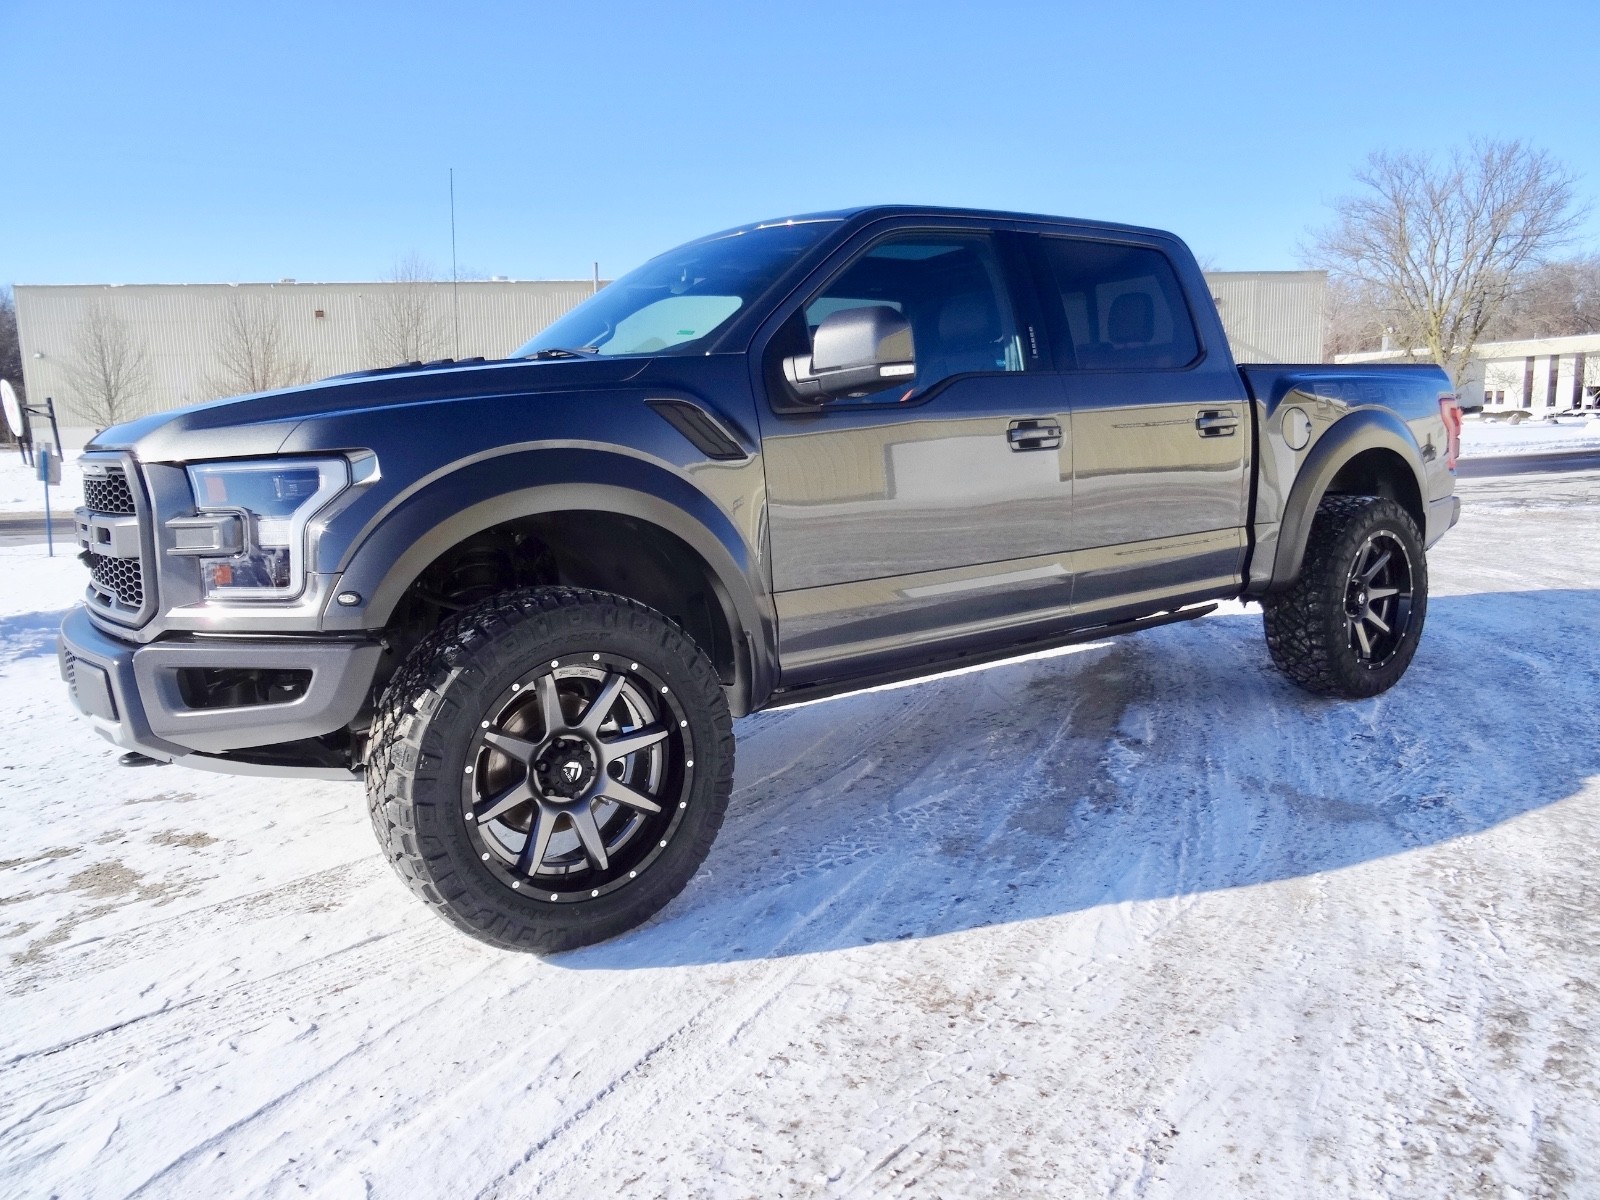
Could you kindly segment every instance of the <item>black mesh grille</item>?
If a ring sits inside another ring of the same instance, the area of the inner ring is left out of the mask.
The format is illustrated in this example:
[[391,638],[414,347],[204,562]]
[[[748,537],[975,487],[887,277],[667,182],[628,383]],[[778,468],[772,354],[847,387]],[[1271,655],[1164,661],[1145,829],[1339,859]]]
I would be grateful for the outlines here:
[[[80,559],[90,570],[92,581],[86,596],[90,608],[119,623],[128,624],[148,619],[147,601],[153,605],[154,578],[148,596],[141,559],[137,557],[122,558],[99,550],[111,550],[114,545],[126,553],[134,549],[128,542],[125,520],[114,522],[115,529],[95,525],[96,519],[139,517],[142,500],[138,500],[125,464],[102,458],[85,464],[84,493],[86,514],[79,512]],[[141,520],[150,519],[147,512]]]
[[143,605],[144,596],[141,562],[131,559],[118,559],[88,551],[86,555],[94,581],[114,594],[122,605],[136,610]]
[[111,515],[132,515],[136,512],[132,491],[124,474],[120,471],[113,471],[102,477],[84,476],[84,494],[86,507],[94,511]]

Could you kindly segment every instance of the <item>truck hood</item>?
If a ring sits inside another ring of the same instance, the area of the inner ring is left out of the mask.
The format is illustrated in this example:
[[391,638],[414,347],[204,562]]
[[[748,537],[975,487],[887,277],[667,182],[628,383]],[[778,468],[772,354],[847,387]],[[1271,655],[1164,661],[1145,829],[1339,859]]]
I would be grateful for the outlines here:
[[524,396],[608,387],[636,376],[650,365],[649,358],[603,359],[510,360],[388,369],[338,376],[302,386],[212,401],[142,417],[105,429],[85,447],[91,451],[129,451],[142,461],[189,461],[203,458],[264,456],[277,453],[304,419],[332,414],[499,395]]

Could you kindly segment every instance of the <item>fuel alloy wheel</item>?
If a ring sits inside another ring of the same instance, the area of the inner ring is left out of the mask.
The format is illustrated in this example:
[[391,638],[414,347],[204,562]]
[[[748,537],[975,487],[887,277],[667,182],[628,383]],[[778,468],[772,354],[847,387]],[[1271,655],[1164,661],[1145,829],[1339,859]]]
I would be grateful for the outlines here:
[[637,878],[668,844],[684,814],[694,766],[692,735],[686,715],[666,684],[639,663],[613,654],[582,653],[558,658],[513,682],[492,704],[467,755],[462,784],[463,813],[472,843],[489,869],[505,885],[557,903],[596,897]]
[[380,844],[403,882],[439,915],[473,937],[505,948],[550,953],[600,941],[641,924],[677,895],[702,863],[723,820],[732,784],[735,739],[723,684],[701,648],[670,618],[619,595],[569,588],[532,588],[496,596],[456,615],[418,644],[391,680],[375,711],[367,758],[368,805]]
[[1368,535],[1355,555],[1345,585],[1345,611],[1349,650],[1368,670],[1386,667],[1405,642],[1412,612],[1412,571],[1406,545],[1393,530],[1379,528]]
[[1417,650],[1426,617],[1428,588],[1427,567],[1421,534],[1405,507],[1386,497],[1337,494],[1322,499],[1312,523],[1299,575],[1292,585],[1263,599],[1264,630],[1274,664],[1294,682],[1311,693],[1355,699],[1374,696],[1393,686],[1404,674]]

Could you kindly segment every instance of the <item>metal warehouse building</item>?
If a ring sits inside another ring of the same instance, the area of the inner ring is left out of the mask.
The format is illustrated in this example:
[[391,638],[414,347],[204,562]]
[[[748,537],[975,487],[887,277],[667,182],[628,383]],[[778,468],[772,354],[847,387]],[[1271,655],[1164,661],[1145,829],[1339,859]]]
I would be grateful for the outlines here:
[[115,416],[119,420],[251,390],[236,363],[242,357],[271,355],[266,386],[285,386],[354,370],[446,357],[503,357],[594,292],[595,281],[492,281],[450,283],[320,283],[135,285],[17,285],[14,290],[27,393],[32,403],[55,398],[66,443],[80,445],[106,416],[91,412],[73,385],[73,363],[82,361],[86,328],[109,317],[120,323],[131,353],[141,357],[144,367],[134,400]]
[[[94,326],[119,332],[123,356],[136,360],[131,398],[110,415],[115,421],[251,390],[295,384],[349,371],[445,357],[504,356],[594,292],[597,281],[494,281],[432,282],[126,285],[19,285],[14,288],[27,394],[34,403],[54,397],[67,445],[79,445],[111,420],[75,389],[74,367],[82,368],[85,338]],[[1318,362],[1322,357],[1326,274],[1306,272],[1213,272],[1206,275],[1236,357],[1243,362]]]
[[1323,355],[1327,284],[1326,271],[1293,271],[1285,272],[1206,272],[1206,278],[1227,333],[1236,362],[1321,362]]

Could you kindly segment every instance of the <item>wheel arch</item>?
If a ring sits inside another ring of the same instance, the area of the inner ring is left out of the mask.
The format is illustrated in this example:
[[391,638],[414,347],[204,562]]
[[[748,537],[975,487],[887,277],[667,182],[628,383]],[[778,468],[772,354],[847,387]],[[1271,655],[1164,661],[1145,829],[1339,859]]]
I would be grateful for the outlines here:
[[1407,426],[1396,415],[1382,410],[1370,409],[1353,413],[1334,424],[1312,448],[1297,473],[1280,523],[1269,591],[1291,586],[1299,576],[1316,511],[1324,496],[1334,494],[1382,495],[1399,503],[1423,532],[1427,527],[1424,480],[1420,469],[1421,451]]
[[[410,591],[436,563],[477,538],[505,528],[535,526],[547,532],[568,522],[593,534],[596,528],[637,538],[703,582],[714,603],[708,607],[727,639],[720,663],[717,646],[704,647],[724,677],[736,713],[759,702],[773,687],[773,617],[755,556],[722,508],[690,481],[651,462],[600,451],[565,449],[513,453],[463,464],[437,476],[395,502],[353,540],[340,567],[339,593],[360,595],[360,603],[343,607],[332,597],[323,615],[324,630],[382,629],[389,625]],[[629,595],[630,589],[591,567],[564,581]],[[658,597],[630,595],[647,604]]]

